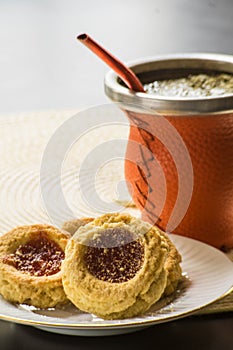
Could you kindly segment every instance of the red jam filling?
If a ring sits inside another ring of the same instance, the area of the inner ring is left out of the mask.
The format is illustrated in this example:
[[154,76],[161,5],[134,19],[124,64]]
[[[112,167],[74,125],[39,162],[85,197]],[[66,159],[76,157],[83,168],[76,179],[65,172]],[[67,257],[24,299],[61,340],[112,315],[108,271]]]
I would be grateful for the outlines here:
[[39,232],[36,236],[29,240],[26,244],[20,245],[14,253],[15,254],[10,254],[3,259],[3,262],[9,265],[13,266],[19,271],[35,276],[49,276],[55,274],[59,272],[61,267],[61,263],[65,256],[64,251],[60,248],[58,244],[49,238],[45,232]]

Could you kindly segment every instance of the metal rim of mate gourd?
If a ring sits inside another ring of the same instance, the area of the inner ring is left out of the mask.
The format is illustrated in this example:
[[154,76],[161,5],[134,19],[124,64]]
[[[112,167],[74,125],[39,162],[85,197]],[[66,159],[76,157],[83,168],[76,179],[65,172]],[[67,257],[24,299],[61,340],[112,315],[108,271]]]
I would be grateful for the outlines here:
[[[169,115],[224,113],[233,111],[233,93],[219,96],[191,97],[170,97],[160,96],[139,92],[133,92],[127,88],[115,72],[111,71],[105,75],[105,93],[112,101],[118,103],[120,107],[131,111],[148,113],[152,112],[152,114],[157,112]],[[140,79],[143,84],[159,79],[169,79],[182,77],[191,74],[197,74],[201,73],[210,74],[224,73],[233,74],[233,55],[195,53],[189,54],[172,54],[143,59],[133,62],[128,65]]]

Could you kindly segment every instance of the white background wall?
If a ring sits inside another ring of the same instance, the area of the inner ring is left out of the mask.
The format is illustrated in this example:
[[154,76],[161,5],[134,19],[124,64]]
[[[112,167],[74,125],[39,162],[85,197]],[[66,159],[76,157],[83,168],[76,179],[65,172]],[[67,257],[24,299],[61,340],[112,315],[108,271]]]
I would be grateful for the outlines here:
[[103,88],[103,78],[108,69],[104,64],[75,39],[78,33],[87,32],[125,62],[133,59],[165,53],[178,52],[217,52],[233,54],[233,0],[104,0],[0,0],[0,114],[12,112],[55,109],[79,108],[107,102]]

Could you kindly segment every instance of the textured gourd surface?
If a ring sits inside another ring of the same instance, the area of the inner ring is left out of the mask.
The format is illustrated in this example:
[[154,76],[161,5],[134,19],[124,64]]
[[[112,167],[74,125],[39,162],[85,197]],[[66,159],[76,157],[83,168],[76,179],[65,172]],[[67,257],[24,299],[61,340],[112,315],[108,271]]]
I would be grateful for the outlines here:
[[[173,126],[182,138],[189,152],[192,161],[194,181],[191,201],[183,219],[173,232],[195,238],[220,248],[233,247],[233,113],[213,115],[164,117]],[[165,229],[175,205],[180,186],[189,186],[190,184],[186,167],[186,155],[175,135],[171,134],[169,127],[159,121],[159,118],[151,115],[142,115],[130,113],[129,118],[131,122],[130,139],[135,142],[129,142],[126,154],[126,161],[125,172],[126,178],[131,184],[132,195],[137,206],[143,210],[143,219],[158,224],[161,228]],[[177,169],[177,164],[182,164],[179,168],[179,175]],[[183,179],[178,186],[179,177]]]

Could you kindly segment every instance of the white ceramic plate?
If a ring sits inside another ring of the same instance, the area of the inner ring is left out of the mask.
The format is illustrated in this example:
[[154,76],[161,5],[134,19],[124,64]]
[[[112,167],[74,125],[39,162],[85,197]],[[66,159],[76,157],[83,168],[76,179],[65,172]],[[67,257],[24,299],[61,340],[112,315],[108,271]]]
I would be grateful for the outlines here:
[[62,310],[39,310],[24,305],[18,306],[13,305],[0,298],[0,318],[18,323],[30,325],[52,332],[66,334],[92,336],[98,336],[127,333],[141,329],[156,324],[173,320],[189,315],[194,312],[227,294],[233,286],[233,263],[222,253],[216,249],[203,243],[188,238],[175,235],[170,235],[173,241],[182,255],[183,258],[182,267],[185,277],[182,288],[177,292],[172,301],[164,300],[154,306],[145,314],[139,317],[129,319],[108,321],[98,318],[93,315],[82,312],[72,306]]

